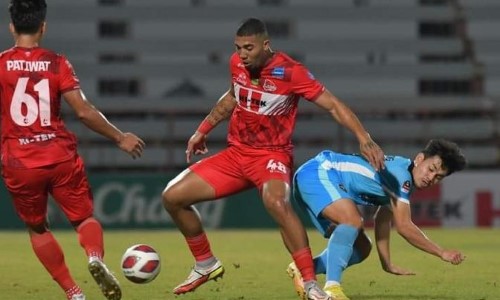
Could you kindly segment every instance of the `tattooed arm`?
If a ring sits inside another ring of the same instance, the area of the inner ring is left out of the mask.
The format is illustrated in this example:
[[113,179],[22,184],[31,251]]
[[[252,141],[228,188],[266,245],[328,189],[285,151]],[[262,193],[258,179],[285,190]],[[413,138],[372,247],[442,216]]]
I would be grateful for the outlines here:
[[227,92],[223,94],[216,104],[212,109],[205,119],[207,121],[214,127],[222,121],[230,117],[233,111],[236,106],[236,101],[233,88],[232,86]]
[[359,141],[361,154],[367,159],[376,170],[384,169],[384,154],[380,147],[374,142],[359,120],[358,118],[350,108],[327,90],[326,90],[318,97],[314,103],[328,111],[338,123],[350,130],[356,137]]
[[195,132],[188,141],[186,152],[186,160],[189,164],[192,155],[206,154],[208,150],[206,143],[207,136],[210,131],[222,121],[230,117],[237,103],[235,97],[232,85],[231,88],[225,93],[220,98],[205,119],[201,123]]

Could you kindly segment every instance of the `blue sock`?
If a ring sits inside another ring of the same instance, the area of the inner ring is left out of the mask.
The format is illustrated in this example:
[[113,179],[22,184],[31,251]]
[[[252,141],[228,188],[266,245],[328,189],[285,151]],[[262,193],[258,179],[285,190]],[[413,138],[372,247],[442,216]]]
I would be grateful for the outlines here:
[[315,274],[326,274],[326,270],[327,258],[328,248],[325,248],[322,253],[315,257],[314,257],[313,261],[315,270]]
[[358,234],[358,228],[349,225],[341,224],[337,226],[329,240],[328,245],[326,281],[335,281],[340,283],[341,276],[343,271],[347,266],[353,251],[353,246]]
[[[322,253],[315,257],[314,258],[313,263],[314,261],[315,274],[326,274],[327,256],[328,251],[329,250],[325,249]],[[350,259],[346,267],[350,267],[351,266],[359,263],[362,261],[360,255],[359,250],[353,247],[353,251]]]

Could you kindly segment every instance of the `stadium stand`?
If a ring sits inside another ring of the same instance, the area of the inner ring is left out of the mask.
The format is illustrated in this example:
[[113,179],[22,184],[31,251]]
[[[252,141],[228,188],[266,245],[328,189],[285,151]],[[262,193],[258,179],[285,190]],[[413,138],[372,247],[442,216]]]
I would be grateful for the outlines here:
[[[51,0],[47,35],[43,45],[66,54],[73,64],[88,97],[114,122],[125,130],[133,131],[144,137],[149,146],[141,160],[132,160],[117,154],[109,143],[83,127],[65,108],[69,127],[77,133],[88,168],[98,170],[120,170],[124,169],[158,171],[185,168],[185,143],[199,123],[229,84],[227,59],[232,52],[234,31],[240,20],[253,15],[267,21],[275,50],[282,49],[307,65],[317,78],[356,111],[377,142],[389,153],[413,155],[427,139],[437,137],[450,138],[460,143],[469,157],[471,168],[496,168],[500,167],[500,10],[500,2],[493,0],[472,1],[446,0],[364,0],[342,1],[314,0],[140,0],[104,0],[82,1]],[[347,152],[358,151],[358,146],[350,134],[329,119],[325,113],[305,101],[301,106],[294,136],[296,163],[300,163],[320,150],[328,147]],[[225,146],[226,125],[211,133],[209,146],[213,152]],[[8,48],[12,39],[3,33],[0,37],[0,47]],[[7,11],[1,10],[0,19],[7,20]]]

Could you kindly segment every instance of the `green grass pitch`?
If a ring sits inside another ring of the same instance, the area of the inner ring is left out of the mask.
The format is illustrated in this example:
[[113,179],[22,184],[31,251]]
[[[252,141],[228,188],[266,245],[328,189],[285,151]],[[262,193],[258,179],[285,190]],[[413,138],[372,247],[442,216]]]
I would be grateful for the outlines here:
[[[122,285],[124,300],[154,299],[203,300],[207,299],[236,300],[261,300],[298,299],[285,270],[291,258],[283,246],[278,230],[232,230],[208,231],[214,253],[223,261],[226,271],[225,277],[217,282],[212,281],[200,287],[196,292],[180,296],[173,295],[171,289],[186,278],[193,261],[181,235],[175,230],[151,230],[147,231],[109,231],[105,232],[106,261],[110,269],[114,270]],[[343,281],[344,291],[354,300],[375,300],[379,299],[400,300],[427,300],[431,299],[450,300],[472,299],[477,300],[500,300],[500,229],[424,229],[427,235],[444,247],[461,249],[467,257],[463,265],[453,266],[414,248],[392,231],[392,258],[394,263],[415,271],[418,275],[405,277],[390,275],[381,270],[375,250],[364,263],[348,269],[344,274]],[[2,231],[0,235],[2,241],[0,269],[0,300],[53,300],[65,299],[64,294],[46,272],[32,252],[27,233]],[[119,268],[121,255],[126,248],[137,243],[149,244],[157,249],[162,259],[162,269],[158,277],[151,283],[140,285],[129,282],[123,277]],[[55,231],[54,232],[65,252],[66,261],[74,277],[90,300],[104,299],[87,271],[84,253],[78,244],[76,235],[71,231]],[[311,229],[309,233],[313,254],[321,251],[327,242]],[[320,283],[324,283],[324,276],[318,276]],[[373,231],[368,231],[369,236],[373,237]]]

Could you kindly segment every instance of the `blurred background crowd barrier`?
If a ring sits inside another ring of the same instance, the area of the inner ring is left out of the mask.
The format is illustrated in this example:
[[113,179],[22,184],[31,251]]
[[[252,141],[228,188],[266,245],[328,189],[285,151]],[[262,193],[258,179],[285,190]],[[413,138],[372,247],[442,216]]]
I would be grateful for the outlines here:
[[[373,137],[387,153],[413,157],[430,138],[448,138],[460,144],[469,160],[469,170],[460,178],[470,190],[454,196],[472,202],[483,192],[490,193],[489,202],[480,197],[483,204],[448,208],[465,221],[456,224],[475,226],[481,206],[491,222],[483,226],[499,226],[500,206],[500,94],[500,0],[175,0],[96,0],[82,1],[48,0],[48,31],[42,45],[66,55],[72,63],[88,98],[123,130],[132,131],[143,137],[147,144],[143,159],[132,160],[108,141],[85,128],[66,107],[64,112],[67,126],[79,136],[80,152],[97,185],[107,183],[105,174],[113,173],[130,174],[131,182],[153,176],[160,179],[158,186],[164,185],[171,176],[187,166],[184,153],[187,140],[230,83],[228,59],[234,50],[233,44],[235,31],[241,20],[248,17],[258,17],[267,23],[273,49],[283,51],[305,64],[317,78],[356,112]],[[347,152],[358,152],[358,144],[351,134],[338,126],[326,113],[305,101],[301,101],[295,135],[295,161],[297,165],[326,148]],[[208,146],[212,153],[225,147],[226,127],[225,122],[211,133]],[[12,46],[12,39],[7,30],[8,14],[6,3],[0,14],[4,29],[0,34],[0,46],[4,49]],[[438,226],[447,208],[440,203],[436,215],[431,210],[426,214],[439,219]],[[485,176],[481,184],[472,183],[477,176]],[[454,190],[460,190],[460,184],[454,183]],[[149,188],[160,194],[160,188]]]

